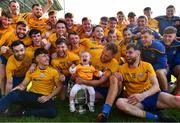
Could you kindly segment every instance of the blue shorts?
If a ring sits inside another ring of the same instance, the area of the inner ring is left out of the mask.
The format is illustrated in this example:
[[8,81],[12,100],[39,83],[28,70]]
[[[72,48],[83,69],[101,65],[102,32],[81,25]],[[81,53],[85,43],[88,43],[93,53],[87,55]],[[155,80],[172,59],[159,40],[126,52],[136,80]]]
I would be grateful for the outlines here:
[[145,98],[141,103],[144,107],[144,110],[147,111],[152,112],[156,112],[160,109],[157,108],[157,103],[160,92],[159,92],[155,93],[155,94]]
[[26,77],[13,77],[13,88],[20,84],[24,79]]
[[7,64],[7,60],[4,56],[0,55],[0,64],[2,64],[6,65]]
[[108,87],[95,87],[94,90],[95,88],[95,92],[99,92],[105,99],[108,93]]

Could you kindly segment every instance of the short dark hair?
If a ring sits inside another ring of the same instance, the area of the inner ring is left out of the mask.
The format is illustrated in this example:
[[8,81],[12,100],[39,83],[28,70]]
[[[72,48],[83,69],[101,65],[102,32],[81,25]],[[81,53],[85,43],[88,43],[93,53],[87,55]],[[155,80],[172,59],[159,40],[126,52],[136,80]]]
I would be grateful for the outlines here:
[[136,14],[134,12],[130,12],[127,14],[129,15],[127,16],[132,18],[136,17]]
[[23,42],[24,41],[18,40],[14,40],[16,41],[12,42],[11,46],[10,46],[13,51],[13,47],[17,46],[21,44],[24,46],[25,46]]
[[66,13],[64,17],[67,18],[73,18],[74,17],[73,14],[68,12],[69,13]]
[[118,47],[115,43],[111,42],[110,42],[105,45],[105,46],[107,50],[111,50],[113,54],[113,55],[117,53],[118,51]]
[[83,17],[82,20],[82,22],[90,20],[88,21],[91,21],[91,19],[87,17]]
[[175,11],[175,7],[173,5],[169,5],[166,9],[173,8]]
[[52,15],[57,14],[57,11],[53,10],[52,10],[48,12],[48,16]]
[[42,48],[39,48],[35,50],[34,54],[34,58],[36,58],[38,55],[43,54],[48,54],[48,51],[46,49]]
[[37,3],[36,3],[32,5],[32,9],[36,6],[40,6],[41,8],[41,5]]
[[56,23],[56,27],[58,23],[63,23],[65,26],[67,30],[67,25],[65,21],[61,19],[59,19]]
[[16,27],[20,25],[22,25],[24,27],[28,26],[27,25],[25,21],[19,21],[18,23],[17,21]]
[[151,11],[151,8],[149,7],[145,7],[143,11]]
[[70,38],[70,35],[78,35],[78,33],[74,31],[72,31],[68,33],[68,38]]
[[123,33],[126,31],[130,31],[132,33],[131,29],[126,27],[126,28],[123,29]]
[[123,11],[119,11],[118,10],[117,15],[122,14],[120,15],[124,15]]
[[109,21],[116,21],[117,23],[117,18],[115,17],[111,17],[110,16]]
[[33,34],[37,34],[40,33],[41,35],[41,31],[36,29],[31,29],[29,32],[29,38],[30,36],[30,39]]
[[105,21],[108,22],[108,20],[109,20],[107,16],[104,16],[100,18],[101,21]]
[[65,44],[67,45],[67,40],[64,38],[58,38],[55,43],[56,45],[60,45],[64,43]]
[[177,33],[177,29],[176,28],[172,26],[169,26],[165,28],[163,32],[165,34],[176,34]]
[[11,3],[19,3],[15,0],[11,0],[11,2],[10,0],[8,5],[10,6]]
[[128,50],[131,48],[133,48],[135,50],[139,50],[140,52],[140,47],[134,43],[128,43],[126,47],[127,51]]
[[147,22],[147,17],[143,15],[142,15],[137,18],[139,19],[145,19]]

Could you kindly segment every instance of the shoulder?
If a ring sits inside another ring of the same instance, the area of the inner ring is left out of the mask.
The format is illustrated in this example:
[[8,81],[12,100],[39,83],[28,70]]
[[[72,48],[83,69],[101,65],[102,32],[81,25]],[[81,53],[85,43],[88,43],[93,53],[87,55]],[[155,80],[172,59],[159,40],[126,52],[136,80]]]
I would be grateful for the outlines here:
[[161,40],[153,40],[152,43],[151,47],[155,50],[160,53],[165,53],[165,49],[164,45],[159,41]]

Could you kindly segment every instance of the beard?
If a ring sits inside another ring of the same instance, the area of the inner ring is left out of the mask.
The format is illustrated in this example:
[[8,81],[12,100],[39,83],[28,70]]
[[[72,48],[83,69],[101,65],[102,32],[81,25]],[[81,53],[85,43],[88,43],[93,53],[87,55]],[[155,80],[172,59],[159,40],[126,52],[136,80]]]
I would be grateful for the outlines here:
[[136,58],[132,58],[128,60],[127,61],[128,65],[132,65],[136,62]]
[[15,59],[18,61],[22,61],[24,59],[25,55],[17,55],[19,56],[14,55]]
[[18,38],[21,39],[25,38],[27,36],[25,34],[17,33]]
[[42,13],[38,12],[34,15],[38,18],[42,17]]

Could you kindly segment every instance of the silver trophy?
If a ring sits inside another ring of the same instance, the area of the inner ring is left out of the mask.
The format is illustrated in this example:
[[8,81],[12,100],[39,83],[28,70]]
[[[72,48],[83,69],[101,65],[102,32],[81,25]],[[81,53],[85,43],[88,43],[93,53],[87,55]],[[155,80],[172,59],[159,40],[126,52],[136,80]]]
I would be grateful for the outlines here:
[[75,103],[77,111],[81,114],[84,114],[86,111],[87,97],[87,90],[85,89],[80,89],[77,93],[75,99]]

